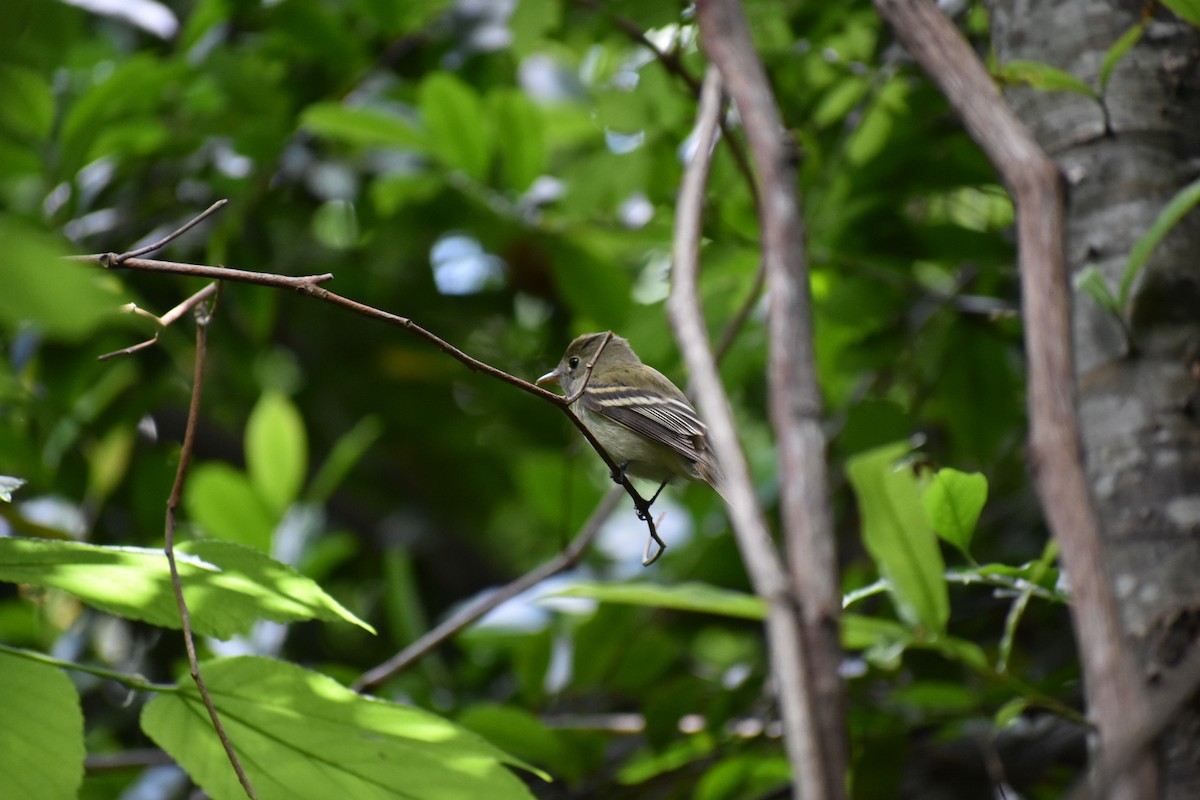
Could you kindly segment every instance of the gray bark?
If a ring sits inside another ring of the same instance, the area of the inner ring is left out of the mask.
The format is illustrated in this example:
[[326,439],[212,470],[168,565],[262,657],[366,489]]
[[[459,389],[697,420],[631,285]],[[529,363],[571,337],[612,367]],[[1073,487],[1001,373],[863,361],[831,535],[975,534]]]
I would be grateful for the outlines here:
[[[1148,687],[1167,685],[1200,633],[1200,211],[1192,211],[1167,237],[1134,287],[1129,310],[1134,347],[1130,350],[1120,324],[1086,295],[1074,297],[1073,327],[1082,437],[1088,474],[1106,546],[1105,559],[1129,639]],[[1060,168],[1067,184],[1068,262],[1073,272],[1094,264],[1116,288],[1130,250],[1178,189],[1200,177],[1200,34],[1165,9],[1158,9],[1141,41],[1116,67],[1104,98],[1108,114],[1094,100],[1075,94],[1015,88],[1006,93],[1015,110]],[[991,3],[993,45],[1000,64],[1022,58],[1057,66],[1095,87],[1106,51],[1141,18],[1142,2],[1113,2],[998,0]],[[1163,798],[1200,798],[1200,704],[1193,702],[1179,714],[1159,745]]]

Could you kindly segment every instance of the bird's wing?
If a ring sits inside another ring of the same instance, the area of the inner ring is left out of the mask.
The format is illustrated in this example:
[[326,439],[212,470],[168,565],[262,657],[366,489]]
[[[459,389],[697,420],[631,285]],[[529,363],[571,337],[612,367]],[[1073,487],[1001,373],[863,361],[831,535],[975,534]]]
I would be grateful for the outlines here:
[[618,385],[599,385],[589,384],[581,400],[585,408],[608,418],[647,438],[664,444],[694,463],[705,459],[706,443],[706,428],[694,409],[686,400],[656,393],[649,395],[640,390]]

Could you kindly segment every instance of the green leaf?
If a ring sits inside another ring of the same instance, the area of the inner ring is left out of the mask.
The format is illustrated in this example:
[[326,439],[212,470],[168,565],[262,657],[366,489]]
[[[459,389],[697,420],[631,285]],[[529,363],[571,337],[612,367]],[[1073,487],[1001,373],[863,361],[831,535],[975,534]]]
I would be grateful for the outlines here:
[[423,81],[419,89],[419,106],[425,125],[430,149],[447,167],[460,170],[479,182],[485,180],[491,155],[491,148],[480,98],[470,86],[447,72],[435,72]]
[[923,504],[931,524],[936,533],[969,557],[969,548],[976,524],[988,496],[988,483],[986,477],[980,473],[965,473],[945,467],[937,472],[922,498]]
[[312,219],[312,227],[314,238],[323,245],[333,250],[347,250],[359,244],[360,240],[360,227],[354,203],[343,199],[334,199],[321,204],[314,213]]
[[544,127],[539,109],[527,95],[519,90],[494,91],[488,98],[498,152],[501,175],[508,188],[518,192],[524,191],[544,171],[545,157]]
[[72,681],[58,669],[6,653],[0,653],[0,685],[5,688],[0,694],[0,782],[1,792],[5,797],[74,800],[82,783],[85,752],[83,717],[78,693]]
[[307,442],[303,420],[299,412],[287,397],[277,392],[266,392],[257,402],[249,418],[245,434],[245,450],[248,473],[257,492],[278,516],[298,497],[307,472]]
[[1188,213],[1200,203],[1200,179],[1184,187],[1170,200],[1150,227],[1134,244],[1122,276],[1119,292],[1120,308],[1127,308],[1130,290],[1135,279],[1144,267],[1155,249],[1173,227]]
[[65,260],[66,251],[60,240],[12,216],[0,214],[0,241],[5,243],[3,290],[0,294],[0,324],[14,329],[24,322],[33,323],[48,334],[66,339],[79,339],[92,331],[107,317],[115,317],[121,300],[104,286],[105,281],[112,281],[98,266],[90,266]]
[[[282,622],[316,619],[348,621],[374,633],[370,626],[353,615],[312,581],[289,567],[251,549],[226,542],[208,541],[188,543],[178,549],[177,562],[195,632],[223,639],[249,631],[254,622],[262,618]],[[95,546],[83,543],[21,538],[0,538],[0,580],[60,589],[107,613],[172,629],[180,629],[181,625],[166,558],[161,549]]]
[[265,554],[270,553],[274,529],[282,517],[270,508],[263,496],[256,490],[247,474],[224,463],[210,462],[197,465],[192,469],[184,490],[184,506],[188,515],[207,535],[253,547]]
[[368,147],[390,147],[406,149],[426,149],[426,138],[415,123],[405,116],[383,109],[364,107],[349,107],[337,102],[322,102],[307,107],[301,115],[301,126],[319,136],[352,145]]
[[1026,60],[1014,59],[999,67],[995,72],[996,77],[1008,83],[1027,85],[1042,91],[1067,91],[1096,99],[1096,94],[1086,83],[1065,71],[1044,63]]
[[536,715],[522,708],[496,705],[477,705],[464,710],[455,720],[457,724],[477,734],[523,760],[553,767],[561,775],[570,757],[570,752],[560,732],[552,730]]
[[842,646],[849,650],[861,650],[890,643],[905,643],[911,640],[911,632],[900,623],[890,620],[856,614],[844,613],[840,619],[840,633]]
[[861,514],[864,542],[881,575],[889,582],[890,593],[899,614],[909,625],[935,632],[943,631],[949,616],[948,592],[943,574],[944,562],[921,501],[916,479],[908,467],[895,465],[912,448],[908,442],[900,442],[864,453],[849,460],[847,472],[857,497]]
[[1030,701],[1023,697],[1015,697],[1004,704],[994,714],[994,724],[997,729],[1002,729],[1014,723],[1026,709]]
[[38,143],[49,134],[53,120],[54,110],[54,97],[50,84],[36,71],[13,65],[0,64],[0,96],[5,99],[0,105],[0,134],[5,134],[22,141]]
[[1128,52],[1140,39],[1144,33],[1149,21],[1148,17],[1143,19],[1127,31],[1109,48],[1104,57],[1098,79],[1099,90],[1101,94],[1105,93],[1115,67]]
[[1113,294],[1106,278],[1095,265],[1088,265],[1074,275],[1073,284],[1075,289],[1088,295],[1102,309],[1121,319],[1123,312],[1121,304]]
[[307,494],[308,499],[316,503],[325,503],[334,491],[382,434],[383,426],[378,417],[370,416],[362,419],[350,430],[338,439],[311,482]]
[[0,475],[0,501],[11,502],[13,493],[25,484],[25,480],[14,477]]
[[765,616],[765,607],[761,599],[756,596],[726,589],[699,582],[689,582],[672,585],[633,582],[620,584],[580,583],[558,592],[555,596],[591,598],[603,602],[637,605],[714,614],[761,621]]
[[[466,798],[528,800],[534,796],[505,765],[533,769],[470,732],[421,709],[361,696],[324,675],[285,662],[256,657],[241,657],[205,662],[201,667],[210,695],[251,782],[260,798],[387,800],[398,797],[428,800],[462,800]],[[147,704],[140,719],[143,731],[177,761],[214,800],[245,798],[194,686],[188,683],[175,693],[158,695]]]
[[1200,0],[1163,0],[1163,4],[1178,16],[1192,25],[1196,27],[1200,27]]

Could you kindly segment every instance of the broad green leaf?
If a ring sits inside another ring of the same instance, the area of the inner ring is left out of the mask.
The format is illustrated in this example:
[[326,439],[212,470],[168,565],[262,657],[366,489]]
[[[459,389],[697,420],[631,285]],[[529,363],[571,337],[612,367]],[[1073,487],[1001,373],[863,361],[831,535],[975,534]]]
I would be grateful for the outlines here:
[[58,669],[6,653],[0,653],[0,717],[0,792],[4,797],[75,800],[82,782],[85,752],[83,719],[78,692],[70,679]]
[[537,46],[542,44],[542,36],[562,23],[563,6],[555,0],[519,0],[508,20],[508,26],[513,36],[512,49],[520,58],[529,55]]
[[479,182],[485,180],[491,156],[491,148],[480,98],[470,86],[448,72],[433,72],[419,87],[419,106],[425,125],[430,149],[447,167],[460,170]]
[[943,574],[944,562],[921,501],[917,482],[910,469],[895,464],[912,448],[908,442],[901,442],[873,450],[853,458],[847,463],[847,472],[857,497],[861,515],[864,543],[881,574],[889,583],[890,593],[899,614],[908,624],[935,632],[943,631],[949,616],[948,592]]
[[580,583],[557,593],[556,596],[585,597],[605,602],[666,608],[758,620],[764,619],[766,609],[761,599],[756,596],[726,589],[699,582],[689,582],[671,585],[634,582],[618,584]]
[[137,142],[138,137],[148,134],[163,136],[166,129],[157,111],[171,93],[168,88],[189,68],[183,61],[171,62],[146,53],[141,53],[118,62],[114,69],[103,72],[104,78],[90,87],[66,112],[61,129],[61,168],[65,178],[73,177],[78,169],[100,155],[111,155],[105,148],[126,139],[135,147],[145,146],[145,141]]
[[370,416],[362,419],[350,430],[338,439],[311,482],[306,496],[315,503],[325,503],[334,491],[380,436],[383,430],[383,425],[378,417]]
[[1007,727],[1016,721],[1028,706],[1029,702],[1025,697],[1015,697],[1007,702],[998,709],[993,716],[994,724],[997,729],[1002,729]]
[[311,104],[301,115],[302,127],[322,137],[352,145],[368,147],[390,147],[406,149],[425,149],[426,139],[415,122],[397,113],[383,109],[364,107],[350,107],[333,101]]
[[1044,91],[1064,91],[1078,94],[1095,99],[1097,95],[1086,83],[1065,71],[1044,63],[1026,60],[1014,59],[1000,66],[996,71],[996,77],[1008,83],[1021,84]]
[[[224,639],[248,631],[258,618],[286,622],[314,619],[348,621],[373,632],[372,628],[349,612],[311,580],[249,548],[225,542],[205,541],[188,543],[177,550],[177,562],[194,629],[199,634]],[[21,538],[1,538],[0,543],[0,580],[60,589],[107,613],[172,629],[181,627],[166,556],[160,549],[97,546],[84,543]]]
[[987,498],[988,486],[986,477],[980,473],[965,473],[945,467],[937,471],[922,498],[923,504],[934,531],[969,557],[969,548],[976,524]]
[[4,242],[3,289],[0,293],[0,324],[13,328],[24,322],[32,323],[50,335],[75,340],[91,332],[107,317],[115,317],[121,300],[102,285],[107,278],[98,266],[88,266],[62,259],[66,252],[60,240],[12,216],[0,214],[0,241]]
[[54,109],[54,96],[49,82],[35,71],[13,65],[0,64],[0,96],[5,99],[0,105],[0,134],[5,134],[22,141],[38,143],[49,133],[53,121]]
[[1196,180],[1181,189],[1165,206],[1148,230],[1134,244],[1122,276],[1119,294],[1120,308],[1126,308],[1130,297],[1130,290],[1135,279],[1144,267],[1155,249],[1175,225],[1187,214],[1200,203],[1200,180]]
[[[205,662],[200,668],[221,720],[260,800],[326,800],[330,798],[452,800],[471,798],[527,800],[533,796],[507,766],[533,769],[468,731],[421,709],[362,696],[324,675],[285,662],[256,657],[241,657]],[[196,689],[188,681],[177,693],[162,694],[152,699],[141,714],[142,731],[169,753],[214,800],[232,800],[246,797],[219,743]]]
[[488,100],[498,153],[501,176],[506,186],[517,192],[523,192],[544,170],[545,155],[544,128],[538,107],[523,92],[515,89],[490,93]]
[[1075,274],[1073,281],[1074,288],[1088,295],[1102,309],[1118,317],[1122,317],[1123,311],[1121,304],[1113,294],[1106,278],[1095,265],[1088,265]]
[[267,503],[264,496],[256,490],[247,474],[224,463],[208,462],[193,467],[185,487],[184,506],[188,515],[207,535],[251,546],[265,554],[270,552],[274,529],[281,517]]
[[8,502],[12,502],[12,494],[20,488],[26,482],[22,479],[9,476],[0,475],[0,501]]
[[1163,4],[1178,16],[1196,27],[1200,27],[1200,0],[1163,0]]
[[1105,93],[1115,67],[1120,61],[1137,43],[1144,33],[1148,22],[1148,18],[1144,18],[1120,37],[1106,53],[1104,57],[1098,79],[1099,90],[1101,94]]
[[536,715],[522,708],[497,705],[476,705],[467,709],[456,717],[456,723],[502,748],[506,752],[531,763],[551,766],[561,775],[571,754],[560,732],[552,730]]
[[334,199],[321,204],[314,213],[312,219],[313,234],[317,241],[333,250],[347,250],[359,244],[361,231],[354,203],[343,199]]
[[840,618],[840,634],[842,646],[849,650],[862,650],[885,643],[907,642],[911,640],[911,633],[905,626],[896,621],[849,613],[843,613]]

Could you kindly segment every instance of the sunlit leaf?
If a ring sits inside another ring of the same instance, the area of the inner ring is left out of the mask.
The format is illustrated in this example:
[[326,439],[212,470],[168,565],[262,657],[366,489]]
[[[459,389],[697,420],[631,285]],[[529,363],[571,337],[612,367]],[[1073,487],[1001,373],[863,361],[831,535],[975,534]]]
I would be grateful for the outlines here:
[[[487,797],[491,800],[527,800],[534,797],[508,766],[531,768],[470,732],[421,709],[361,696],[326,676],[286,662],[254,657],[241,657],[207,662],[200,666],[211,697],[259,798],[387,800],[398,797],[446,800]],[[232,800],[246,797],[226,757],[195,687],[188,681],[177,692],[157,695],[144,709],[140,722],[147,735],[168,752],[214,800]]]
[[[258,618],[284,622],[313,619],[342,620],[372,630],[311,581],[291,568],[244,547],[226,542],[206,541],[182,545],[176,559],[195,632],[224,639],[248,631]],[[181,625],[166,558],[161,549],[99,546],[75,542],[20,538],[0,538],[0,580],[59,589],[104,612],[177,630]]]
[[586,597],[606,602],[655,607],[762,620],[765,615],[765,608],[761,599],[756,596],[697,582],[668,585],[640,582],[614,584],[580,583],[556,593],[556,596]]
[[70,679],[58,669],[0,651],[0,686],[6,687],[0,694],[0,791],[6,797],[46,800],[75,800],[82,782],[85,752],[83,719],[78,692]]
[[[207,535],[253,547],[265,554],[271,551],[273,533],[281,517],[253,484],[248,474],[222,462],[205,462],[192,467],[184,492],[184,507],[189,518],[199,526]],[[262,468],[270,468],[269,460]]]
[[986,477],[980,473],[965,473],[949,468],[944,468],[937,471],[922,500],[932,526],[936,533],[969,557],[969,548],[976,524],[987,498],[988,486]]
[[870,451],[850,459],[846,469],[859,503],[864,542],[882,576],[888,581],[891,596],[901,617],[909,624],[933,631],[943,631],[949,616],[949,599],[943,574],[944,562],[920,498],[920,491],[910,468],[896,463],[912,449],[909,443],[901,442]]

